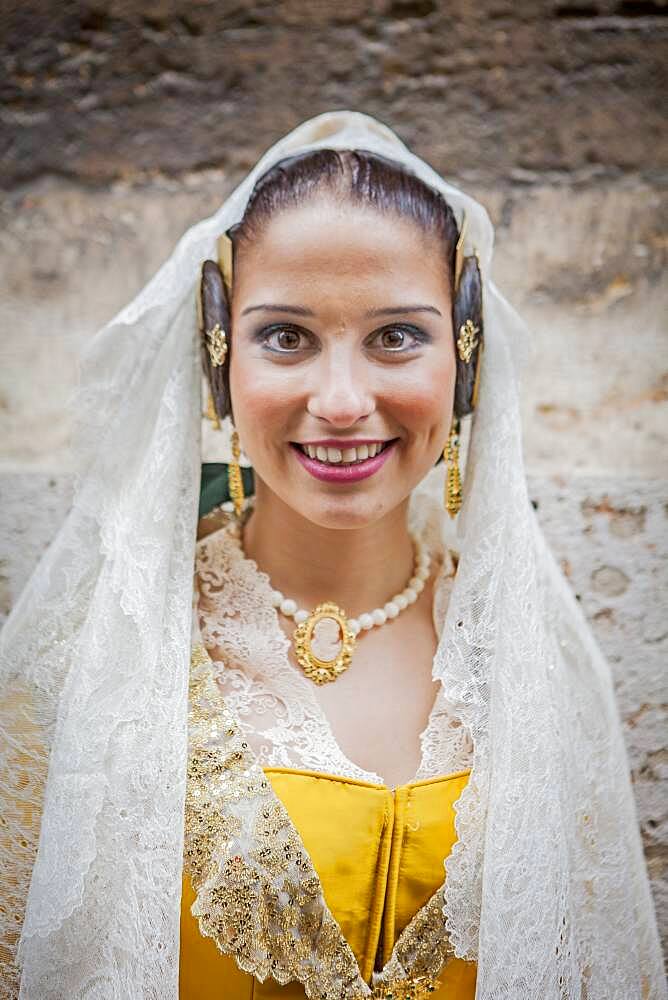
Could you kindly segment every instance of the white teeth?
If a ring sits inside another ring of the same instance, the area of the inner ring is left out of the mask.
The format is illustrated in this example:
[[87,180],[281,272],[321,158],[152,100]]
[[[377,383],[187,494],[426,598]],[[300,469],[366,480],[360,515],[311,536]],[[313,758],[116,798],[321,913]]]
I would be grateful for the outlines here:
[[355,448],[339,449],[334,447],[314,446],[309,444],[301,446],[303,451],[311,458],[330,464],[351,464],[366,460],[375,456],[383,449],[383,442],[369,445],[360,445]]

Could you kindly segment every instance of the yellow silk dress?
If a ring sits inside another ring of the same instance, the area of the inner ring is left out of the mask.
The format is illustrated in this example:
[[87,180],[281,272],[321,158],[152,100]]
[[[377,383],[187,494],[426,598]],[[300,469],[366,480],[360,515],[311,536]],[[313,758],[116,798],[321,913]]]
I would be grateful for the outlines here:
[[[443,860],[456,840],[453,807],[468,779],[468,770],[406,784],[390,790],[387,786],[305,770],[267,767],[263,770],[288,812],[318,873],[326,901],[356,958],[363,979],[369,984],[374,967],[378,970],[388,961],[398,935],[444,881]],[[181,920],[180,1000],[301,1000],[306,996],[300,983],[279,984],[270,977],[263,982],[237,968],[234,958],[221,954],[212,939],[202,935],[190,909],[196,897],[188,875],[184,873]],[[476,963],[450,958],[439,975],[440,986],[430,996],[437,1000],[475,1000]]]

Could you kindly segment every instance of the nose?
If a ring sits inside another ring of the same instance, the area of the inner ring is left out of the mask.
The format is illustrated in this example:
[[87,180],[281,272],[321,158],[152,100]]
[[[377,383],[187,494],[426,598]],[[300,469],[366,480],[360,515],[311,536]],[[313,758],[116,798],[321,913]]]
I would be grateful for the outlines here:
[[313,416],[336,427],[350,427],[369,416],[375,410],[375,396],[372,383],[372,376],[362,359],[343,351],[324,352],[317,364],[311,369],[307,408],[308,412]]

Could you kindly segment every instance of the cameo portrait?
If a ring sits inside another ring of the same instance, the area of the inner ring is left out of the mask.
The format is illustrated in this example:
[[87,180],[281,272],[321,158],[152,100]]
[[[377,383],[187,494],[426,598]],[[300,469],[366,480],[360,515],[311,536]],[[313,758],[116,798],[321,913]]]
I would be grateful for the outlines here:
[[339,623],[333,618],[324,617],[315,623],[312,633],[310,643],[312,653],[319,661],[330,662],[337,658],[342,648],[343,640]]

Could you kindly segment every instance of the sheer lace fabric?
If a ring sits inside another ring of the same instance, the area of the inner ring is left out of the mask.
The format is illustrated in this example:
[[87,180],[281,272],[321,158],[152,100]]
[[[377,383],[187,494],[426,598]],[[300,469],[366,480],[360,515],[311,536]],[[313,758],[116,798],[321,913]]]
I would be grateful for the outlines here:
[[[283,766],[314,770],[382,784],[384,778],[355,764],[340,749],[311,684],[288,660],[289,640],[278,624],[278,614],[271,602],[272,589],[268,578],[240,549],[224,525],[197,542],[194,600],[198,607],[201,636],[211,658],[221,664],[216,677],[230,711],[237,717],[259,763],[265,766]],[[472,745],[469,735],[449,705],[441,685],[421,736],[421,760],[414,781],[471,767]],[[440,562],[434,590],[433,615],[436,632],[440,633],[456,568],[447,548],[432,539],[430,549]]]

